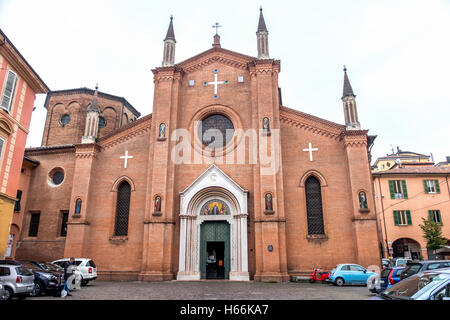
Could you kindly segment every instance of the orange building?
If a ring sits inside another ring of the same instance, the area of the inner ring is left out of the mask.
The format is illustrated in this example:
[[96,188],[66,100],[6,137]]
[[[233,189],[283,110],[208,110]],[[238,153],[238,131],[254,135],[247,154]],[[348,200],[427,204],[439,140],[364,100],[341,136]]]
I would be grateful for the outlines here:
[[[0,29],[0,137],[0,259],[11,254],[12,244],[17,234],[9,232],[13,216],[15,203],[20,195],[18,192],[19,180],[27,137],[36,93],[47,93],[49,89],[20,53]],[[15,226],[10,229],[15,230]]]
[[[100,278],[154,281],[175,279],[182,280],[217,279],[269,281],[289,281],[290,277],[309,274],[314,266],[330,270],[338,263],[358,263],[367,267],[381,264],[369,156],[374,137],[361,127],[358,117],[356,100],[346,70],[344,74],[344,91],[342,99],[344,124],[335,123],[283,106],[278,81],[282,63],[269,56],[268,30],[261,11],[257,33],[257,56],[250,56],[222,48],[219,34],[214,35],[212,48],[179,63],[175,63],[175,37],[172,19],[165,39],[162,66],[153,69],[154,81],[153,113],[129,123],[123,121],[126,103],[115,103],[117,99],[98,90],[68,91],[50,95],[47,106],[48,113],[42,148],[27,149],[26,155],[40,163],[32,169],[20,240],[16,252],[16,259],[50,260],[68,256],[89,257],[95,261]],[[336,112],[342,113],[341,106],[336,106]]]
[[[436,167],[432,165],[417,163],[404,163],[400,165],[395,165],[390,170],[373,173],[376,209],[378,218],[380,238],[382,241],[380,245],[383,249],[384,257],[404,257],[416,259],[425,259],[432,258],[427,249],[427,244],[423,236],[423,232],[419,225],[423,223],[422,218],[429,219],[442,224],[443,236],[450,240],[450,192],[449,185],[450,167]],[[441,250],[442,255],[447,256],[449,247]]]

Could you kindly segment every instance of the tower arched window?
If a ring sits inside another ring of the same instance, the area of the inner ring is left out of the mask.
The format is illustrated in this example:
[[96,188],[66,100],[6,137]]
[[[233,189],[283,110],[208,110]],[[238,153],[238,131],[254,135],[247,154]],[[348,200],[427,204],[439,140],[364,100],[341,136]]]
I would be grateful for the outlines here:
[[124,181],[119,185],[117,193],[116,214],[114,233],[114,236],[128,236],[128,229],[129,215],[130,205],[131,187],[128,182]]
[[322,196],[320,181],[316,177],[312,176],[308,178],[305,184],[306,194],[307,215],[308,229],[308,235],[325,235],[323,215]]

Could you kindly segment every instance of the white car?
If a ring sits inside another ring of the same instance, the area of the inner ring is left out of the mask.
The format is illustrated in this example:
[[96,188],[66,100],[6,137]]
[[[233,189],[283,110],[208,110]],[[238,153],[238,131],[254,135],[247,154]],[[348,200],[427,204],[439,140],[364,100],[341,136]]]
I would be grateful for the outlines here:
[[[84,286],[88,284],[88,282],[92,281],[96,279],[97,279],[97,268],[93,260],[88,258],[75,258],[75,265],[77,266],[77,270],[81,273],[82,280],[81,278],[81,284]],[[70,260],[70,259],[66,258],[68,259],[62,259],[51,262],[63,268],[64,263]]]

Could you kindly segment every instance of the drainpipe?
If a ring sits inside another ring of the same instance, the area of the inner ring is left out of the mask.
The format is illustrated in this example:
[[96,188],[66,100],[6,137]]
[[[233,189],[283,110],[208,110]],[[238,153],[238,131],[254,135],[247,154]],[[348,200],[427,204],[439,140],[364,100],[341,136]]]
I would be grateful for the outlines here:
[[378,179],[379,188],[382,211],[384,228],[385,234],[385,238],[387,253],[388,257],[390,256],[389,254],[389,250],[388,235],[386,225],[385,212],[384,208],[383,197],[381,187],[381,176],[379,176]]

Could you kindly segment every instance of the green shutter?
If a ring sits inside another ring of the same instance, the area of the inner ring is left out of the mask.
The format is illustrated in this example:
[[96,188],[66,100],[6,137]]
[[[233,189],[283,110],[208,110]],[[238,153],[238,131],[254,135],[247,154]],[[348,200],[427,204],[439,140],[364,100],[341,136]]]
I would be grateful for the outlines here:
[[439,193],[440,193],[440,189],[439,180],[435,180],[435,184],[436,192]]
[[391,197],[391,199],[395,199],[394,186],[394,181],[390,180],[389,181],[389,185]]
[[396,226],[400,225],[399,224],[399,222],[398,211],[394,211],[394,221]]
[[402,180],[402,187],[403,195],[405,199],[408,199],[408,194],[407,190],[406,181],[404,180]]
[[411,211],[407,210],[406,212],[408,225],[412,225]]
[[437,214],[441,225],[442,224],[443,224],[442,218],[441,215],[440,210],[437,210]]
[[433,211],[431,210],[429,210],[429,220],[431,221],[435,220],[433,218]]
[[430,193],[428,191],[427,180],[423,180],[424,184],[425,192],[426,194]]

